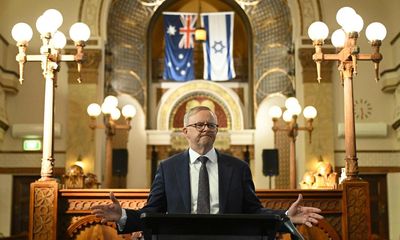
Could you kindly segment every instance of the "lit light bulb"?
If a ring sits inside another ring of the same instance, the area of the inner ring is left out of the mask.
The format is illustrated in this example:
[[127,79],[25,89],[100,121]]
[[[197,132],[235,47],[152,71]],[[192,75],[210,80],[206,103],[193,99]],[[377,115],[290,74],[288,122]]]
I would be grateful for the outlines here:
[[337,48],[343,48],[346,40],[346,36],[345,32],[341,29],[338,29],[334,31],[331,37],[332,44]]
[[315,107],[311,106],[308,106],[304,108],[303,114],[306,119],[314,119],[317,115],[317,109],[316,111]]
[[309,26],[308,31],[309,38],[314,41],[317,40],[322,40],[326,39],[329,34],[329,30],[326,24],[322,22],[318,21],[316,21]]
[[269,115],[273,118],[280,118],[282,115],[282,109],[278,106],[272,106],[269,110]]
[[126,105],[122,108],[122,115],[126,118],[133,118],[136,114],[136,108],[132,105],[128,105],[130,104]]
[[87,111],[88,115],[92,117],[96,117],[100,115],[101,111],[101,107],[96,103],[94,103],[90,104],[87,108]]
[[65,36],[62,32],[58,31],[54,34],[54,35],[52,39],[54,46],[54,48],[59,49],[63,49],[65,46],[67,41]]
[[13,39],[17,42],[29,42],[32,38],[33,34],[32,29],[28,24],[22,22],[20,23],[15,24],[11,31]]
[[282,117],[285,122],[291,122],[293,114],[292,116],[292,114],[289,110],[285,110]]
[[108,96],[104,99],[104,103],[106,103],[114,107],[117,107],[118,105],[118,101],[117,97],[113,96],[114,95],[110,95]]
[[357,14],[355,14],[351,16],[351,19],[346,22],[343,26],[344,31],[348,33],[353,32],[357,32],[359,33],[362,29],[364,24],[363,20],[361,16]]
[[369,41],[380,40],[382,41],[386,36],[387,32],[386,28],[382,23],[376,22],[372,22],[374,23],[369,24],[367,28],[366,29],[366,36]]
[[343,8],[339,9],[336,15],[336,20],[339,25],[343,27],[347,22],[351,21],[352,16],[356,14],[356,12],[353,8],[349,7],[341,7]]
[[120,110],[119,109],[115,107],[116,108],[112,108],[111,112],[110,115],[111,113],[111,118],[114,120],[118,120],[120,118],[121,114]]
[[80,22],[76,22],[78,23],[73,24],[70,29],[69,32],[71,39],[75,42],[83,41],[87,41],[89,39],[90,35],[90,30],[88,26],[84,23]]
[[50,28],[50,32],[52,33],[56,32],[63,22],[63,17],[61,13],[58,10],[54,9],[49,9],[45,11],[42,16],[44,17],[46,23],[49,27]]
[[285,107],[288,109],[289,109],[293,106],[295,105],[299,105],[299,101],[294,97],[288,97],[290,98],[286,99],[285,103]]

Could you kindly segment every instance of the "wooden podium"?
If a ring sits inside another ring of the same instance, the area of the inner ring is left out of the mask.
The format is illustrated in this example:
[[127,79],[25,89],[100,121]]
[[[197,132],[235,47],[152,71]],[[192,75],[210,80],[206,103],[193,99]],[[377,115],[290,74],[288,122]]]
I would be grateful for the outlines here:
[[283,218],[278,214],[271,214],[267,215],[257,214],[169,214],[147,213],[143,213],[141,217],[145,226],[145,240],[194,240],[246,240],[267,240],[275,239],[276,233],[283,223]]

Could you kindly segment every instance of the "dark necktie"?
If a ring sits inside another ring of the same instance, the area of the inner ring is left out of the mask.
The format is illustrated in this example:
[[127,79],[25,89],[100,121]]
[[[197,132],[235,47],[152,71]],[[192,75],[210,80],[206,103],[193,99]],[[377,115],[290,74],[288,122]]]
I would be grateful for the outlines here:
[[198,196],[197,205],[197,213],[200,214],[206,214],[210,213],[210,199],[209,195],[210,195],[209,187],[209,183],[208,172],[206,166],[208,159],[206,156],[201,156],[197,159],[201,162],[201,165],[199,173]]

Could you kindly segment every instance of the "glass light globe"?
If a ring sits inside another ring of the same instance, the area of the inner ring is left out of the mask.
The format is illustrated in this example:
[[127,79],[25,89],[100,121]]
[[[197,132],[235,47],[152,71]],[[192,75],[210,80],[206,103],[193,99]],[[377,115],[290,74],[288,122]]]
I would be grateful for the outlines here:
[[311,106],[308,106],[304,108],[303,114],[306,119],[314,119],[317,115],[317,109],[316,111],[315,107]]
[[32,29],[28,24],[22,22],[14,25],[11,32],[13,39],[17,42],[29,42],[32,38],[33,34]]
[[298,116],[301,112],[302,108],[300,104],[294,104],[289,106],[291,107],[287,109],[292,113],[292,115],[296,115]]
[[107,102],[103,102],[101,106],[101,110],[103,113],[104,114],[111,114],[113,108],[114,108],[116,107]]
[[53,32],[51,30],[51,26],[46,23],[46,19],[45,19],[42,14],[42,16],[39,17],[36,22],[36,28],[38,32],[42,35],[47,34],[45,33],[49,33]]
[[381,40],[381,41],[386,37],[387,31],[385,26],[381,23],[377,22],[372,22],[374,23],[369,24],[367,28],[366,29],[366,36],[369,41],[377,40]]
[[88,26],[84,23],[80,22],[76,22],[78,23],[73,24],[70,29],[69,32],[71,39],[75,42],[83,41],[87,41],[89,39],[90,35],[90,30]]
[[339,25],[343,27],[347,22],[351,21],[352,16],[356,14],[356,12],[353,8],[349,7],[341,7],[343,8],[339,9],[336,15],[336,20]]
[[44,17],[45,21],[49,28],[51,33],[52,33],[56,32],[58,28],[62,25],[63,21],[63,17],[62,15],[58,10],[54,9],[49,9],[45,11],[42,16]]
[[295,105],[299,105],[299,101],[294,97],[288,97],[290,98],[286,99],[285,103],[285,107],[288,109],[289,109],[293,106]]
[[114,107],[117,107],[118,105],[118,101],[117,97],[113,96],[114,95],[110,95],[108,96],[104,99],[104,103],[107,103]]
[[112,108],[111,113],[111,119],[116,120],[118,120],[120,118],[121,114],[120,110],[119,109],[115,107],[116,108]]
[[92,117],[96,117],[100,115],[101,111],[101,107],[96,103],[94,103],[90,104],[87,108],[87,111],[88,115]]
[[285,110],[282,117],[285,122],[291,122],[293,114],[292,116],[292,114],[289,110]]
[[58,49],[63,49],[65,46],[67,42],[65,35],[62,32],[58,31],[53,35],[53,36],[52,40],[55,48]]
[[280,118],[282,115],[282,109],[278,106],[272,106],[269,110],[269,115],[273,118]]
[[361,16],[357,14],[354,14],[351,19],[343,25],[343,27],[344,31],[348,33],[353,32],[357,32],[359,33],[362,29],[364,24],[363,20]]
[[316,21],[309,26],[308,31],[309,38],[314,41],[317,40],[322,40],[326,39],[329,34],[329,30],[326,24],[322,22],[318,21]]
[[127,104],[129,105],[125,105],[122,109],[122,115],[126,118],[133,118],[136,114],[136,109],[133,105]]
[[337,48],[343,48],[346,40],[346,36],[345,32],[341,29],[338,29],[334,31],[331,37],[332,44]]

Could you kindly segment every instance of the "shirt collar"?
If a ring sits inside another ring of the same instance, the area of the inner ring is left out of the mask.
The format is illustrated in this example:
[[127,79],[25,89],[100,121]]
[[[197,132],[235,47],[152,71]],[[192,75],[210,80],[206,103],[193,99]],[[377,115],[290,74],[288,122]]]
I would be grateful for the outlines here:
[[212,163],[216,163],[217,159],[217,154],[215,148],[213,148],[208,152],[204,155],[201,155],[193,150],[194,149],[189,148],[189,153],[190,161],[191,165],[192,163],[193,165],[198,158],[198,157],[202,156],[206,156]]

